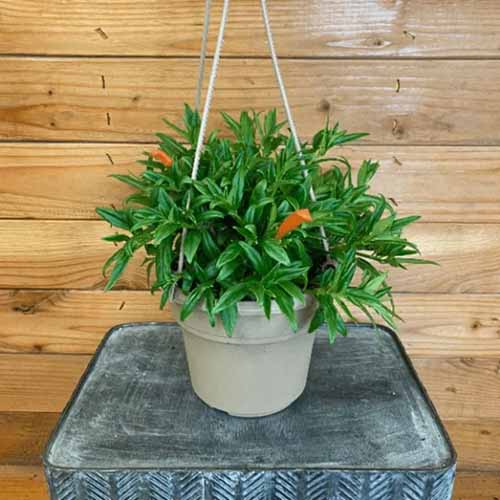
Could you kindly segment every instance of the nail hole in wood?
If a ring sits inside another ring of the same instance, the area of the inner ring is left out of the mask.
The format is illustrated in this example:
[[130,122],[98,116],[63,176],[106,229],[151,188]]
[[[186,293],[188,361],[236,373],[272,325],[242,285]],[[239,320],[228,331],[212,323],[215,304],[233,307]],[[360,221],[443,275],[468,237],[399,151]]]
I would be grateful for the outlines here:
[[401,138],[404,134],[404,128],[402,127],[397,119],[395,119],[393,120],[392,129],[392,134],[397,138]]
[[331,107],[330,103],[327,99],[323,98],[324,99],[321,99],[318,106],[318,110],[322,112],[327,112],[329,111]]
[[94,30],[102,39],[107,39],[109,38],[106,32],[100,27],[99,27]]

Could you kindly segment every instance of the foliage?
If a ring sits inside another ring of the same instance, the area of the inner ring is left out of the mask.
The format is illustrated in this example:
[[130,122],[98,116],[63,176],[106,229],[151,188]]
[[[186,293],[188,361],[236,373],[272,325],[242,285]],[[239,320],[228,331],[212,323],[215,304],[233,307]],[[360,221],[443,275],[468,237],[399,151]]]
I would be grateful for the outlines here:
[[[402,230],[419,217],[399,217],[384,195],[369,193],[369,185],[379,165],[371,160],[364,161],[355,174],[347,158],[328,155],[336,147],[366,135],[359,133],[351,134],[327,123],[303,148],[302,162],[283,123],[278,123],[275,110],[265,114],[242,112],[238,120],[224,113],[223,118],[232,135],[231,139],[220,136],[218,130],[211,133],[203,150],[197,181],[190,178],[201,117],[185,105],[183,128],[165,121],[181,140],[159,132],[159,152],[145,153],[144,170],[140,175],[113,175],[116,179],[133,187],[136,191],[125,200],[123,208],[98,208],[97,213],[114,227],[125,231],[104,238],[121,246],[104,264],[104,272],[111,269],[106,289],[114,286],[134,254],[144,247],[149,276],[154,269],[153,291],[161,290],[161,308],[168,302],[172,287],[177,287],[187,296],[180,316],[184,320],[200,302],[205,301],[212,326],[218,314],[230,335],[237,320],[237,301],[256,300],[269,318],[272,300],[276,302],[296,330],[297,324],[293,307],[295,301],[303,301],[305,293],[315,295],[319,305],[310,327],[311,332],[326,321],[331,342],[338,333],[346,335],[345,318],[353,320],[353,309],[362,310],[372,321],[377,316],[393,327],[395,314],[385,269],[389,266],[403,268],[410,264],[426,262],[417,258],[418,248],[402,236]],[[285,219],[299,209],[308,210],[312,220],[303,223],[280,238],[276,238],[278,229]],[[183,272],[177,272],[182,228],[188,230],[184,248],[185,262]],[[323,226],[330,251],[325,250],[320,226]],[[316,193],[316,201],[310,200],[311,187]]]

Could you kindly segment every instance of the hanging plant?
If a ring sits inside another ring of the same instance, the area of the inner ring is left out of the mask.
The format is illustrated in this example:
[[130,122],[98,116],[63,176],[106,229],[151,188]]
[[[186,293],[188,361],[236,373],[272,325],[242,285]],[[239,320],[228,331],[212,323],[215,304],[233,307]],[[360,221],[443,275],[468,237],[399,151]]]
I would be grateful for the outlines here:
[[[123,208],[97,208],[98,215],[122,232],[103,238],[121,246],[104,264],[104,273],[111,269],[106,290],[114,286],[135,253],[144,248],[147,255],[144,262],[152,279],[151,290],[161,292],[160,307],[164,307],[175,288],[185,296],[179,318],[185,321],[201,303],[205,305],[209,324],[215,325],[219,317],[229,337],[238,321],[238,302],[255,301],[269,319],[274,302],[287,318],[292,329],[297,330],[298,326],[294,304],[305,301],[306,294],[315,298],[317,306],[309,326],[310,333],[326,322],[330,340],[347,333],[345,319],[355,321],[355,312],[362,311],[373,323],[378,319],[395,328],[396,314],[386,274],[389,267],[405,268],[409,265],[428,262],[419,258],[417,246],[402,235],[404,229],[420,217],[416,216],[399,217],[384,195],[370,192],[370,183],[380,164],[367,159],[354,171],[348,159],[334,154],[337,147],[365,136],[361,133],[350,133],[328,124],[303,145],[302,159],[295,149],[293,141],[273,110],[266,114],[242,112],[238,120],[222,112],[222,116],[232,136],[228,139],[213,130],[202,151],[197,180],[190,178],[200,126],[200,115],[185,105],[183,128],[165,122],[183,141],[159,132],[159,149],[150,153],[141,162],[146,169],[139,175],[113,175],[116,179],[133,187],[137,191],[127,198]],[[183,250],[185,262],[182,271],[178,270],[183,229],[187,232]],[[310,197],[311,187],[317,195],[314,201]]]

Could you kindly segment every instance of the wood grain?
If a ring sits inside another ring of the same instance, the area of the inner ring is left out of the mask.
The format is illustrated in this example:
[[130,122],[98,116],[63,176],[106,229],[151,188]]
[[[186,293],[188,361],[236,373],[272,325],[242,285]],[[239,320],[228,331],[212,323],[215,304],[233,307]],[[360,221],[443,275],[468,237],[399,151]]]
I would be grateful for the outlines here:
[[0,466],[0,490],[6,500],[49,500],[48,489],[45,482],[44,473],[41,466],[8,466]]
[[[486,0],[449,3],[432,0],[413,2],[378,2],[374,0],[316,0],[308,2],[297,0],[278,0],[270,2],[269,10],[280,56],[364,57],[497,57],[500,43],[500,19],[495,0]],[[194,56],[199,52],[203,9],[203,0],[173,0],[169,2],[151,1],[111,0],[104,4],[98,0],[40,1],[19,0],[14,3],[2,0],[0,4],[2,15],[0,22],[0,52],[12,54],[124,54],[166,56],[179,55]],[[250,0],[240,0],[232,4],[224,51],[228,55],[267,55],[258,3]],[[212,51],[221,2],[215,0],[210,45]]]
[[[328,110],[348,130],[370,132],[370,137],[364,142],[384,144],[437,144],[498,145],[500,140],[500,73],[497,65],[481,60],[460,61],[423,60],[417,64],[408,60],[285,60],[282,66],[291,102],[301,135],[306,138],[323,126]],[[183,102],[193,102],[197,63],[196,59],[178,59],[78,58],[14,58],[3,58],[0,79],[0,140],[43,140],[152,141],[154,132],[162,128],[161,117],[166,116],[175,121],[179,119]],[[268,109],[281,104],[269,61],[257,59],[229,59],[222,62],[216,90],[210,127],[223,125],[217,111],[239,112],[243,108]]]
[[[102,288],[105,279],[101,272],[101,267],[105,259],[113,253],[115,247],[101,240],[104,235],[113,233],[105,222],[94,221],[90,222],[68,221],[13,221],[0,221],[0,233],[3,237],[0,241],[0,265],[2,269],[0,284],[17,283],[7,288],[25,287],[30,288]],[[121,286],[131,288],[144,287],[146,283],[145,270],[137,265],[128,269]],[[143,259],[139,256],[135,264],[140,264]]]
[[496,472],[495,473],[483,472],[467,472],[461,471],[456,476],[453,496],[453,500],[498,500],[500,489],[500,474]]
[[445,421],[445,426],[451,438],[453,444],[456,449],[458,457],[458,463],[457,467],[459,470],[478,471],[500,471],[500,458],[498,451],[500,444],[500,420],[477,419],[468,421]]
[[[131,192],[126,186],[109,177],[110,173],[140,172],[143,168],[136,163],[144,150],[154,149],[154,144],[36,144],[0,143],[2,189],[0,193],[0,218],[69,219],[96,219],[95,207],[110,204],[120,205],[123,198]],[[497,222],[500,218],[500,202],[498,196],[500,189],[500,147],[452,147],[357,146],[340,148],[337,152],[351,159],[354,167],[366,158],[379,159],[381,167],[373,183],[373,192],[381,192],[396,201],[398,211],[403,215],[419,213],[425,221],[450,222]]]
[[[110,292],[78,290],[0,290],[0,353],[69,353],[92,354],[105,332],[117,324],[141,321],[174,321],[168,309],[160,312],[158,304],[159,298],[146,291],[133,291],[123,290]],[[406,321],[400,324],[400,336],[408,352],[414,357],[471,357],[500,358],[500,295],[461,294],[457,295],[404,293],[394,296],[398,312]]]
[[[441,416],[446,419],[491,419],[500,418],[500,409],[498,402],[500,395],[500,362],[496,359],[470,358],[424,358],[414,357],[414,364]],[[90,358],[88,355],[68,354],[0,354],[0,412],[58,412],[62,410]]]
[[[63,221],[0,220],[0,266],[2,270],[0,277],[0,288],[45,288],[49,289],[72,288],[102,288],[104,281],[101,271],[102,265],[114,250],[113,245],[101,240],[103,236],[114,233],[104,221]],[[492,224],[417,223],[407,231],[408,238],[418,243],[424,257],[437,261],[441,266],[419,266],[408,271],[393,270],[392,281],[395,291],[438,293],[496,293],[500,287],[500,225]],[[143,259],[139,254],[131,263],[121,283],[121,288],[142,289],[147,287],[145,272],[139,265]]]
[[85,355],[33,354],[2,354],[0,358],[0,412],[61,412],[74,389],[80,377],[90,360],[90,356]]
[[116,324],[146,321],[174,321],[168,309],[161,311],[159,307],[159,295],[152,295],[147,291],[114,291],[106,293],[102,291],[54,290],[43,291],[12,290],[0,292],[0,352],[93,353],[105,333]]
[[457,358],[425,358],[413,357],[413,363],[440,415],[444,419],[497,419],[500,415],[500,407],[498,403],[500,396],[500,360],[492,359],[465,357]]
[[2,438],[0,441],[0,465],[41,465],[41,458],[46,444],[52,431],[56,424],[59,417],[59,413],[48,413],[18,412],[10,413],[0,413],[0,431]]

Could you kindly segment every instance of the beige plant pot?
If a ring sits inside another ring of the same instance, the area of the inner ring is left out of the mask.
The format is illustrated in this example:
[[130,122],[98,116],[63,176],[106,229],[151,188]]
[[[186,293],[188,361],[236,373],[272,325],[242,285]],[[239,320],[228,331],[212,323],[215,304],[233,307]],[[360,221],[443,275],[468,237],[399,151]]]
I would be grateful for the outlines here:
[[315,335],[307,333],[309,323],[315,311],[316,303],[313,297],[307,296],[305,305],[297,302],[295,306],[299,328],[297,334],[292,331],[286,318],[276,304],[272,305],[270,321],[266,318],[260,306],[253,302],[239,302],[238,307],[239,315],[233,336],[229,339],[219,321],[214,328],[209,325],[207,312],[204,306],[198,307],[184,322],[178,319],[183,297],[178,295],[174,300],[173,309],[183,333],[192,386],[195,392],[206,404],[235,416],[254,417],[269,415],[283,410],[300,396],[305,388]]

